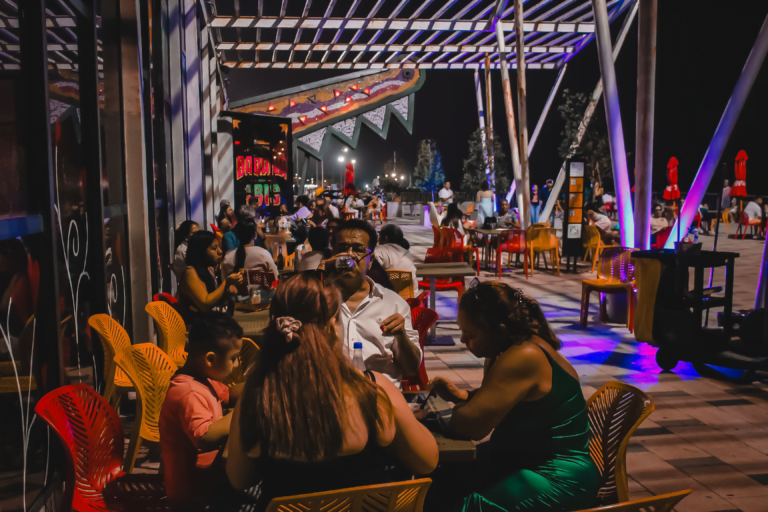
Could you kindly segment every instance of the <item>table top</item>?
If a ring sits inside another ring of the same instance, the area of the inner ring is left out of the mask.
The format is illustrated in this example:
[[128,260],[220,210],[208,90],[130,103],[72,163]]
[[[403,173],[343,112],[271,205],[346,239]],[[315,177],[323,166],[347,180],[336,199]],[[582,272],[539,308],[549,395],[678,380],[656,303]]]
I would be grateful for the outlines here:
[[713,266],[721,266],[726,265],[727,261],[739,257],[740,253],[713,251],[702,251],[697,255],[688,255],[690,254],[677,255],[674,249],[667,249],[663,250],[641,251],[632,251],[632,258],[651,259],[657,259],[668,263],[672,263],[678,258],[682,264],[693,266],[702,266],[706,268]]
[[494,236],[499,235],[504,231],[511,229],[515,229],[511,227],[507,229],[488,229],[476,228],[472,228],[464,229],[467,231],[481,234]]
[[416,277],[435,278],[450,276],[450,277],[457,276],[472,276],[476,275],[476,271],[465,262],[454,262],[450,263],[428,263],[416,265]]
[[254,312],[236,311],[233,315],[234,320],[243,328],[244,336],[250,338],[251,338],[261,335],[268,325],[270,309]]
[[474,460],[476,456],[476,446],[472,441],[451,439],[444,434],[444,429],[449,422],[452,412],[452,406],[444,400],[438,397],[430,397],[426,406],[429,410],[437,415],[437,422],[424,423],[433,435],[438,445],[440,462],[461,462]]

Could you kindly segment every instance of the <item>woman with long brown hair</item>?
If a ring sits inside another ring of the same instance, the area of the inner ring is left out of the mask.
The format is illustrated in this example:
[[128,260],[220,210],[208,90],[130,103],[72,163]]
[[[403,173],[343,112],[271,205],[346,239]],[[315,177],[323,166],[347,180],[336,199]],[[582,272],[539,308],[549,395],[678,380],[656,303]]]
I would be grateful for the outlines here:
[[396,461],[412,474],[428,474],[436,467],[438,455],[437,444],[428,430],[417,421],[401,393],[388,378],[374,372],[361,373],[352,366],[342,352],[340,343],[341,325],[338,292],[311,275],[298,274],[278,287],[270,309],[270,324],[265,334],[259,364],[249,374],[242,398],[234,411],[228,446],[227,474],[234,488],[243,489],[262,482],[261,503],[265,506],[275,497],[387,482],[384,467]]

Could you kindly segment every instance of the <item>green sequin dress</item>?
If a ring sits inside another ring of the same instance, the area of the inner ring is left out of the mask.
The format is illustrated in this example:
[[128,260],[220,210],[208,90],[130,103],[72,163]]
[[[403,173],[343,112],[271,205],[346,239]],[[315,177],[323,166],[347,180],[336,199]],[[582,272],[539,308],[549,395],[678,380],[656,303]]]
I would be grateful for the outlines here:
[[520,402],[512,409],[495,429],[489,442],[479,445],[477,460],[471,465],[442,468],[432,477],[436,484],[429,491],[435,500],[428,500],[428,510],[473,512],[542,511],[569,511],[585,509],[595,506],[599,483],[598,471],[589,454],[589,426],[586,404],[579,382],[556,362],[542,349],[552,367],[552,389],[546,396],[533,402]]

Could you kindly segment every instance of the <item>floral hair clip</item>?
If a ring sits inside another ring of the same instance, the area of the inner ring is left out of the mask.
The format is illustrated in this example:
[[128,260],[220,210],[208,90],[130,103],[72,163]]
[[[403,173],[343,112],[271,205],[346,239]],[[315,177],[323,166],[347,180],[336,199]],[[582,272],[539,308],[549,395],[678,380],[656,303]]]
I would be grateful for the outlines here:
[[280,317],[276,319],[276,323],[278,330],[285,336],[287,344],[288,343],[292,342],[293,334],[301,328],[302,324],[299,320],[287,316],[285,317]]

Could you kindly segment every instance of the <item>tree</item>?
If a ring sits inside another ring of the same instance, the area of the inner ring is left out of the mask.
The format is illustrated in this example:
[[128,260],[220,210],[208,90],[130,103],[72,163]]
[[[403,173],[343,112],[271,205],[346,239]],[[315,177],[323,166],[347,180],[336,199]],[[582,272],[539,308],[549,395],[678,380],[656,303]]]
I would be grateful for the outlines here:
[[585,93],[572,93],[566,88],[562,96],[564,103],[558,107],[558,111],[565,122],[564,130],[560,133],[564,137],[558,149],[559,156],[564,159],[575,157],[584,159],[587,174],[590,178],[592,183],[604,186],[604,182],[612,182],[613,178],[610,150],[607,134],[601,131],[591,122],[587,127],[579,145],[574,145],[590,98]]
[[436,142],[429,140],[425,140],[420,143],[416,167],[414,171],[414,180],[415,186],[419,188],[424,192],[431,193],[433,201],[435,191],[439,190],[440,186],[444,183],[445,179],[440,154],[436,147]]
[[[468,142],[469,148],[468,158],[463,161],[463,174],[462,189],[474,193],[479,192],[481,183],[489,181],[487,170],[495,176],[495,189],[497,193],[506,194],[509,189],[511,182],[505,155],[502,150],[500,142],[494,137],[484,137],[484,129],[478,128],[470,137]],[[489,162],[487,157],[493,155]]]

